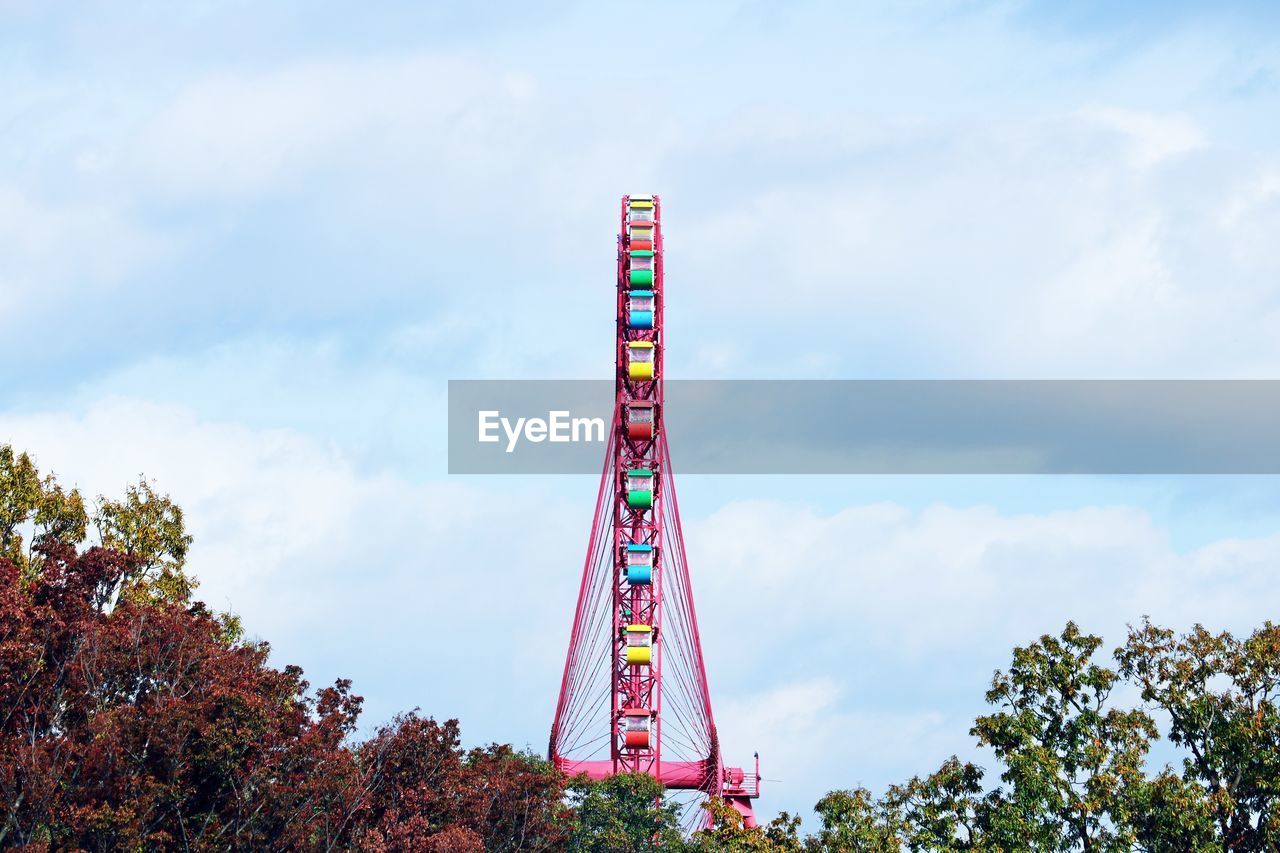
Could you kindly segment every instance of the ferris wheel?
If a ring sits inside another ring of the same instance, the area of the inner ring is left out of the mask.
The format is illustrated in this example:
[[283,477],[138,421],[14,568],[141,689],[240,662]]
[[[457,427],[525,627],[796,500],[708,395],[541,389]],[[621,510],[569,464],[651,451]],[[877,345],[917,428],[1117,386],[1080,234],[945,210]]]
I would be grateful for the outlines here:
[[709,796],[720,796],[741,813],[747,825],[755,825],[752,800],[759,796],[758,757],[754,773],[725,766],[714,722],[663,417],[664,342],[663,337],[664,259],[660,197],[637,194],[622,196],[617,254],[615,408],[549,749],[549,759],[569,774],[584,773],[597,779],[620,773],[646,773],[658,779],[685,807],[685,823],[692,829],[708,818],[699,805]]

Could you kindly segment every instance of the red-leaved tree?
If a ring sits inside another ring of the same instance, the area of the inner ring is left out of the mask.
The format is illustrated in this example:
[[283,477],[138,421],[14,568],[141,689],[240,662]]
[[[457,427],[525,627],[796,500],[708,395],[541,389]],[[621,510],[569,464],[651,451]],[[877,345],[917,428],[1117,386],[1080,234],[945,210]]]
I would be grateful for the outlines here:
[[40,571],[26,576],[12,561],[0,560],[0,802],[0,844],[108,849],[169,847],[208,848],[328,847],[346,843],[363,806],[361,769],[344,743],[358,716],[360,701],[343,681],[310,697],[299,669],[268,667],[266,645],[237,640],[224,621],[199,604],[122,600],[111,610],[102,609],[103,593],[131,571],[129,556],[98,547],[81,554],[62,542],[44,543]]
[[[412,714],[399,718],[362,745],[351,741],[362,703],[345,679],[313,693],[297,667],[272,668],[266,643],[244,641],[237,619],[210,611],[190,596],[196,584],[183,568],[190,543],[179,507],[143,480],[118,501],[100,498],[92,516],[77,490],[64,491],[52,476],[41,476],[30,458],[0,444],[0,846],[35,849],[398,850],[548,850],[562,845],[573,816],[564,803],[566,778],[544,761],[502,745],[464,751],[455,720],[441,724]],[[90,530],[98,531],[98,546],[85,545]]]
[[466,751],[460,747],[460,729],[455,719],[441,723],[409,713],[385,727],[358,748],[361,764],[373,779],[366,828],[359,840],[361,847],[369,850],[530,851],[562,849],[573,826],[573,812],[564,804],[567,777],[543,760],[500,744]]

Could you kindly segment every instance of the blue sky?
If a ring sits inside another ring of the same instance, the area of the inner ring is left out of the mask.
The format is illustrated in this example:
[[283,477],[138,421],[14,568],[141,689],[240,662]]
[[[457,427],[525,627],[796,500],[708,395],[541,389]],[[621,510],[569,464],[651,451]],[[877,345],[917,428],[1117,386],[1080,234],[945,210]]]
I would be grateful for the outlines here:
[[[1280,50],[1276,13],[1266,3],[1082,3],[764,3],[654,4],[645,17],[607,4],[420,4],[84,3],[72,8],[0,0],[0,357],[0,437],[34,451],[42,465],[96,495],[146,472],[189,509],[203,594],[321,682],[348,675],[366,698],[370,726],[407,707],[461,719],[469,739],[545,746],[595,492],[592,478],[447,478],[443,401],[448,378],[597,378],[611,370],[613,232],[619,194],[661,191],[668,228],[668,374],[689,378],[1275,378],[1280,371]],[[966,732],[990,674],[1020,644],[1073,618],[1114,640],[1144,612],[1179,625],[1247,628],[1274,614],[1280,489],[1272,478],[688,477],[680,485],[718,722],[731,760],[761,751],[769,783],[762,810],[806,810],[824,790],[864,783],[877,788],[974,750]]]

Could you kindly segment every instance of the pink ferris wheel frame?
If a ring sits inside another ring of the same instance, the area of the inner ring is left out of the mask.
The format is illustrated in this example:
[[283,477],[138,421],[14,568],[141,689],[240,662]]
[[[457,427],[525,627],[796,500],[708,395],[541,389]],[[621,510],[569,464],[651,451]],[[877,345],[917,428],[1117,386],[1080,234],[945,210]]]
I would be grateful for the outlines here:
[[[759,796],[758,756],[754,774],[724,764],[715,725],[663,418],[664,338],[664,257],[659,196],[622,196],[617,252],[616,367],[615,408],[549,747],[549,759],[564,771],[600,779],[619,773],[647,773],[669,789],[721,797],[741,813],[747,825],[756,825],[751,801]],[[631,309],[632,304],[650,304],[649,314]]]

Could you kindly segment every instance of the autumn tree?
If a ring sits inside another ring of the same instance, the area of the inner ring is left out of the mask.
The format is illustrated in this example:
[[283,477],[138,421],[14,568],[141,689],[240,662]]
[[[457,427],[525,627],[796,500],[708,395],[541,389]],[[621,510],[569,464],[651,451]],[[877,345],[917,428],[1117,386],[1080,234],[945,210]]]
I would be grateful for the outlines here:
[[805,849],[827,851],[866,851],[870,853],[886,853],[900,850],[902,841],[900,816],[889,802],[875,799],[865,787],[851,790],[840,790],[829,793],[820,799],[814,808],[820,822],[817,832],[805,839]]
[[0,845],[34,844],[77,849],[266,849],[276,845],[302,849],[346,844],[360,808],[361,773],[345,744],[361,706],[345,681],[311,696],[298,668],[275,669],[267,665],[267,645],[228,641],[225,622],[199,604],[123,601],[107,611],[100,607],[103,591],[117,586],[133,567],[132,557],[97,546],[81,554],[65,543],[49,539],[36,548],[41,570],[29,578],[13,560],[0,560],[0,803]]
[[[92,849],[181,847],[197,849],[304,849],[346,845],[362,809],[363,773],[347,745],[361,706],[347,681],[312,693],[297,667],[270,668],[266,644],[243,642],[236,620],[189,599],[194,584],[183,568],[190,541],[180,508],[144,480],[128,488],[122,501],[101,498],[90,516],[77,489],[64,489],[51,474],[42,476],[29,456],[0,445],[0,803],[0,844]],[[91,525],[100,541],[87,541]]]
[[[0,553],[29,575],[38,571],[43,557],[39,545],[57,542],[76,547],[94,543],[125,554],[129,559],[113,587],[98,591],[104,602],[112,602],[122,593],[135,597],[181,602],[187,601],[196,583],[185,571],[185,560],[193,538],[186,532],[182,509],[166,494],[159,494],[145,478],[127,486],[122,500],[99,496],[91,514],[77,488],[65,489],[52,474],[42,476],[27,453],[16,453],[8,444],[0,446]],[[90,527],[99,535],[96,543],[86,542]]]
[[999,841],[1013,841],[1003,838],[998,813],[1005,805],[997,795],[986,796],[982,783],[984,772],[982,768],[953,756],[945,761],[937,771],[925,777],[914,777],[905,784],[890,787],[885,797],[889,812],[898,815],[905,846],[912,851],[959,851],[984,850],[1001,845]]
[[186,557],[193,538],[186,532],[182,509],[166,494],[158,494],[144,477],[127,487],[123,501],[99,497],[93,520],[103,546],[123,553],[130,558],[131,571],[124,581],[126,594],[175,601],[186,601],[197,584],[184,570]]
[[1129,850],[1133,841],[1130,831],[1116,822],[1123,787],[1142,778],[1142,768],[1151,740],[1158,736],[1152,717],[1142,711],[1110,708],[1107,701],[1118,679],[1117,672],[1092,662],[1102,638],[1081,633],[1076,625],[1069,622],[1060,636],[1045,635],[1027,647],[1016,648],[1009,671],[996,673],[986,699],[1001,709],[996,713],[978,718],[972,731],[982,745],[989,746],[1005,768],[1001,778],[1009,785],[1007,800],[1029,846],[1042,850]]
[[83,499],[76,489],[64,490],[52,475],[41,477],[29,454],[15,452],[9,444],[0,444],[0,555],[27,573],[37,569],[42,556],[35,546],[44,542],[55,541],[72,545],[80,543],[85,537],[88,519]]
[[1182,636],[1146,621],[1131,631],[1124,647],[1117,651],[1121,672],[1141,687],[1143,697],[1169,716],[1169,740],[1187,750],[1180,779],[1167,772],[1135,807],[1135,813],[1157,813],[1165,819],[1154,828],[1173,836],[1183,850],[1204,846],[1207,824],[1216,829],[1214,841],[1222,850],[1264,850],[1280,848],[1280,665],[1280,628],[1269,622],[1245,638],[1226,633],[1213,634],[1198,624]]
[[266,643],[246,642],[235,617],[211,612],[190,597],[195,584],[184,568],[191,541],[180,507],[142,478],[118,500],[100,497],[91,516],[76,490],[65,491],[52,476],[41,476],[30,457],[3,446],[0,457],[0,845],[88,849],[289,849],[553,850],[563,848],[574,821],[565,799],[567,778],[544,760],[499,744],[463,751],[456,722],[440,724],[413,714],[399,718],[361,746],[351,743],[362,702],[345,679],[313,693],[297,667],[272,668]]
[[702,805],[710,825],[693,833],[686,846],[689,850],[731,853],[798,853],[804,849],[799,836],[800,819],[784,811],[766,826],[746,826],[742,815],[723,798],[711,797]]
[[368,783],[366,824],[358,839],[362,848],[371,850],[468,849],[495,851],[542,851],[562,849],[573,826],[573,815],[564,801],[568,779],[545,760],[500,744],[464,751],[457,720],[440,723],[413,713],[400,716],[358,747],[358,757]]

